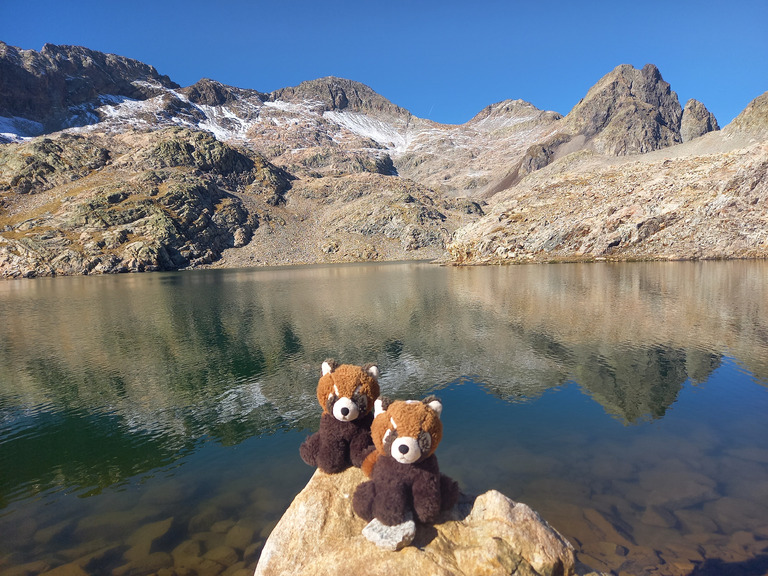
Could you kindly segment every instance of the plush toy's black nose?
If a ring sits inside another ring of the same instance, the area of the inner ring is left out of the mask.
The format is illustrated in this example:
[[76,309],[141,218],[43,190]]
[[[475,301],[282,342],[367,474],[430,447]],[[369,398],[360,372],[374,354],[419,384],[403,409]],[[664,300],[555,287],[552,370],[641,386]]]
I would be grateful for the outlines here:
[[404,455],[408,453],[409,449],[408,445],[402,444],[398,447],[399,452]]
[[349,408],[345,407],[342,407],[340,411],[343,416],[347,416],[348,415],[350,411]]

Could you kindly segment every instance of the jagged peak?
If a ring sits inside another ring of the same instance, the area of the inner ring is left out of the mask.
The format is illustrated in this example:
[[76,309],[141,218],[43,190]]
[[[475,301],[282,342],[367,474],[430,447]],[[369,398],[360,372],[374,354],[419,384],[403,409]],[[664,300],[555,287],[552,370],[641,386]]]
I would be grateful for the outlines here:
[[[640,70],[623,63],[601,78],[574,107],[564,119],[571,134],[580,134],[589,139],[599,136],[604,142],[598,145],[599,151],[611,154],[641,153],[680,142],[680,127],[682,111],[677,95],[663,78],[655,65],[647,64]],[[651,141],[647,137],[648,133],[657,135]]]
[[475,115],[468,123],[470,124],[480,122],[492,118],[506,118],[527,117],[533,115],[537,115],[546,114],[552,116],[552,119],[557,119],[563,117],[558,113],[541,110],[529,102],[521,99],[507,99],[487,106]]
[[333,76],[329,76],[303,82],[296,86],[276,90],[269,95],[269,99],[273,101],[312,101],[321,103],[325,110],[364,112],[383,112],[399,115],[411,115],[408,111],[394,104],[363,83]]
[[232,102],[244,97],[249,98],[256,98],[262,102],[268,98],[268,95],[254,90],[237,88],[208,78],[202,78],[196,83],[179,90],[182,93],[193,103],[214,106],[221,106]]

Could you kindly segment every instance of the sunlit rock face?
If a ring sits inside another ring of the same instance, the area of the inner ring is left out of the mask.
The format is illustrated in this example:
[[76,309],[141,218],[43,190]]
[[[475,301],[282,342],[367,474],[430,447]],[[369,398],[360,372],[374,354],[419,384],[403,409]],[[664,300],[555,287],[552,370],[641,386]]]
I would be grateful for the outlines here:
[[443,514],[434,525],[418,525],[413,543],[396,552],[377,546],[362,535],[366,522],[354,515],[351,505],[351,497],[359,483],[365,478],[361,471],[353,468],[337,475],[327,475],[318,471],[290,506],[268,538],[255,572],[255,576],[269,576],[290,573],[300,575],[336,575],[340,566],[353,564],[360,573],[375,575],[414,573],[466,575],[506,573],[572,576],[576,573],[572,546],[527,505],[513,502],[497,491],[491,491],[476,497],[462,496],[455,508]]

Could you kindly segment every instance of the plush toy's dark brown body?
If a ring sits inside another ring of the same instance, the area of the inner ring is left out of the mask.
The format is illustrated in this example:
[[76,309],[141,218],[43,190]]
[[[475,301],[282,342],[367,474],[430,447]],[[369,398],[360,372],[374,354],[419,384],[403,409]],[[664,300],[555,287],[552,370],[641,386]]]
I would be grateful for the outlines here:
[[377,451],[368,456],[362,466],[363,470],[371,479],[359,485],[353,496],[353,509],[362,518],[369,521],[375,518],[385,525],[393,526],[406,521],[412,516],[422,523],[433,523],[442,510],[451,509],[458,499],[458,486],[455,481],[440,473],[437,459],[434,452],[442,436],[442,425],[439,418],[442,406],[436,398],[427,398],[423,402],[399,401],[385,405],[386,400],[376,402],[376,415],[370,432]]
[[397,525],[407,520],[409,513],[413,513],[415,519],[423,523],[434,523],[440,512],[451,508],[456,503],[458,496],[458,486],[455,481],[440,473],[437,458],[433,455],[416,464],[401,464],[388,455],[380,455],[373,468],[371,480],[360,485],[353,496],[353,508],[360,517],[367,521],[376,518],[385,525]]
[[364,459],[373,449],[373,445],[370,435],[370,427],[374,417],[371,413],[350,422],[341,422],[329,414],[325,413],[321,416],[320,426],[318,432],[310,436],[300,447],[300,454],[305,463],[319,468],[327,473],[338,473],[352,466],[360,467]]
[[334,360],[326,360],[322,365],[322,376],[318,382],[317,393],[318,402],[323,409],[319,430],[308,438],[300,447],[300,455],[307,464],[317,467],[327,473],[338,473],[352,466],[360,467],[365,457],[374,449],[370,433],[370,427],[373,420],[372,409],[379,394],[378,369],[375,365],[360,366],[348,365],[338,365]]

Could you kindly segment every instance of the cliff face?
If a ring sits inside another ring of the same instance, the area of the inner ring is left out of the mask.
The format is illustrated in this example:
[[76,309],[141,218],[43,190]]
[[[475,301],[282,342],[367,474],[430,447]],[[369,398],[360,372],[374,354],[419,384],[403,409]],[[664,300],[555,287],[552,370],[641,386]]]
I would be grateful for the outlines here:
[[142,100],[158,94],[163,88],[179,87],[167,77],[159,74],[153,67],[128,58],[99,52],[76,46],[59,46],[47,44],[39,52],[19,49],[0,42],[0,117],[20,117],[40,124],[39,133],[50,132],[70,126],[89,124],[94,120],[93,109],[102,103],[106,97]]
[[673,147],[626,159],[612,158],[585,151],[567,156],[532,174],[496,198],[497,202],[485,217],[458,232],[449,248],[450,260],[456,263],[660,259],[759,258],[768,256],[768,228],[765,222],[765,207],[768,200],[768,129],[764,122],[764,97],[760,97],[726,130]]
[[[207,78],[183,89],[145,63],[80,47],[47,45],[39,52],[0,44],[0,259],[3,276],[165,269],[205,265],[231,266],[437,257],[458,263],[576,259],[763,257],[766,253],[762,212],[766,129],[765,94],[722,131],[705,105],[691,99],[684,109],[656,67],[621,65],[599,80],[565,118],[518,99],[489,105],[464,125],[443,125],[416,117],[362,84],[330,76],[266,94],[225,85]],[[120,212],[125,201],[131,215],[103,221],[108,234],[137,234],[149,244],[125,255],[88,242],[93,219],[71,219],[70,212]],[[212,223],[195,225],[207,233],[188,235],[188,223],[162,202],[165,195],[146,193],[180,178],[188,189],[189,213]],[[175,232],[129,231],[126,223],[141,220],[151,212],[182,227]],[[138,194],[144,207],[140,218],[133,205]],[[123,200],[100,205],[102,194]]]

